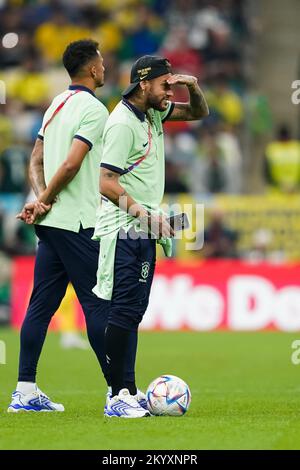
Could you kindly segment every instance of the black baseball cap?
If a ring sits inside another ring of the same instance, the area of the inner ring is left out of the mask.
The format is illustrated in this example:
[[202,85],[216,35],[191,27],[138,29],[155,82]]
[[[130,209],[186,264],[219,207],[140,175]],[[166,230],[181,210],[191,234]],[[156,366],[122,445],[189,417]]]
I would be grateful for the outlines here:
[[122,95],[126,96],[132,92],[138,85],[142,80],[150,80],[158,77],[165,74],[172,73],[171,69],[171,65],[168,59],[158,56],[145,55],[138,59],[133,65],[131,71],[130,81],[130,85],[123,91]]

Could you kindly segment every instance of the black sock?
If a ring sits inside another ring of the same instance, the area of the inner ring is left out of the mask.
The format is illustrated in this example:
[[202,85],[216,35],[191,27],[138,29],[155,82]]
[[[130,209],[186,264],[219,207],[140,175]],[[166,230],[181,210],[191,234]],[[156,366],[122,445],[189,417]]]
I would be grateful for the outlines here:
[[124,383],[125,385],[125,389],[126,387],[129,391],[131,395],[136,395],[137,393],[137,388],[135,382],[133,382],[125,381]]
[[106,354],[109,367],[109,371],[110,379],[112,390],[112,396],[118,395],[119,391],[123,388],[127,388],[125,384],[124,377],[125,359],[127,350],[130,331],[123,328],[118,327],[114,325],[109,324],[107,328],[105,338]]

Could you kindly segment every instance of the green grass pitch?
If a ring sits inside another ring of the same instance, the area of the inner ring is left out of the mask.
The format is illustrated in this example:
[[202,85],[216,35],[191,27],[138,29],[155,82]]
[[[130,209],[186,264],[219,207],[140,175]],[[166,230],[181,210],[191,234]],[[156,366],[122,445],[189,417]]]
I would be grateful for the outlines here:
[[65,404],[66,413],[7,414],[6,409],[16,382],[19,343],[18,334],[7,329],[0,329],[0,340],[5,341],[7,350],[7,365],[0,365],[0,449],[198,449],[300,449],[300,366],[291,364],[292,342],[296,339],[300,339],[300,335],[274,332],[249,333],[214,332],[206,333],[174,332],[140,333],[137,369],[138,384],[143,389],[155,378],[164,373],[176,374],[188,382],[192,393],[192,402],[188,413],[182,417],[158,417],[136,420],[111,420],[103,418],[103,411],[106,388],[92,351],[64,351],[60,349],[57,334],[49,334],[41,357],[38,379],[39,387],[55,401]]

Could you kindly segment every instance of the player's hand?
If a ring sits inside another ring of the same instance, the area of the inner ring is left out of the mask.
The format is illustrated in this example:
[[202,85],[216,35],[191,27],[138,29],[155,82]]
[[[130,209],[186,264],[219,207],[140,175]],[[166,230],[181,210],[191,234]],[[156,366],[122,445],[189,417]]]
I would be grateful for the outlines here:
[[34,203],[26,203],[21,211],[21,212],[16,215],[16,219],[22,220],[22,221],[26,222],[26,218],[30,216],[33,212],[34,208]]
[[45,215],[50,210],[52,206],[51,204],[47,205],[37,200],[36,201],[25,204],[22,210],[19,214],[17,214],[16,218],[21,220],[25,222],[27,224],[34,224],[38,218],[39,218]]
[[197,85],[197,78],[193,76],[188,75],[174,74],[167,80],[167,83],[170,85],[177,85],[175,84],[181,85],[185,85],[189,87]]
[[158,239],[161,238],[166,238],[173,237],[175,233],[174,231],[168,222],[165,215],[152,213],[153,214],[149,214],[148,219],[148,228],[152,234],[154,234]]
[[37,220],[38,219],[44,216],[51,210],[52,204],[47,205],[37,200],[34,204],[34,208],[32,213],[30,217],[27,218],[26,223],[29,224],[34,224]]

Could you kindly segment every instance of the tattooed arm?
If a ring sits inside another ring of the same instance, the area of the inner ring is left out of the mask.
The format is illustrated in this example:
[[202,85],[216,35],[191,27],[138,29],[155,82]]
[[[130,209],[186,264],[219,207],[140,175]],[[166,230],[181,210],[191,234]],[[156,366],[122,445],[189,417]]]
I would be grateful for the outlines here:
[[[31,168],[32,175],[30,177],[31,181],[35,186],[34,191],[38,190],[38,198],[35,202],[26,204],[21,213],[17,215],[17,218],[25,221],[29,224],[33,224],[36,220],[39,217],[46,214],[51,208],[56,197],[59,193],[77,174],[85,157],[89,150],[89,146],[84,142],[76,138],[74,138],[68,155],[66,159],[57,170],[49,182],[47,187],[41,173],[41,163],[40,166],[36,164],[35,169]],[[38,167],[40,171],[36,171]],[[34,159],[37,163],[37,158]]]
[[100,191],[102,195],[106,197],[116,205],[126,212],[135,217],[148,216],[147,210],[141,205],[136,203],[132,197],[126,192],[119,182],[120,174],[118,173],[103,167],[101,167],[100,176]]
[[46,189],[46,185],[44,176],[43,153],[43,141],[37,137],[30,159],[29,168],[29,178],[34,192],[37,197]]
[[101,167],[100,176],[100,191],[102,195],[106,197],[117,206],[132,216],[140,219],[141,226],[148,227],[152,233],[156,234],[159,237],[166,237],[173,236],[174,232],[167,221],[165,216],[163,215],[150,214],[142,205],[137,203],[125,190],[119,182],[120,174],[109,169]]
[[196,120],[209,116],[209,111],[208,106],[203,93],[199,86],[197,82],[197,78],[189,75],[185,75],[173,74],[167,81],[168,85],[173,85],[178,84],[187,86],[189,93],[190,97],[190,101],[187,103],[180,103],[176,102],[173,111],[167,120],[172,121],[185,121]]
[[[34,192],[37,198],[39,197],[42,192],[46,189],[46,185],[44,176],[43,153],[43,142],[41,139],[37,138],[33,149],[31,155],[29,165],[29,179]],[[39,201],[35,201],[24,204],[22,211],[15,217],[27,223],[31,224],[35,220],[34,213],[41,215],[43,215],[51,209],[51,205],[47,206],[38,202]]]

